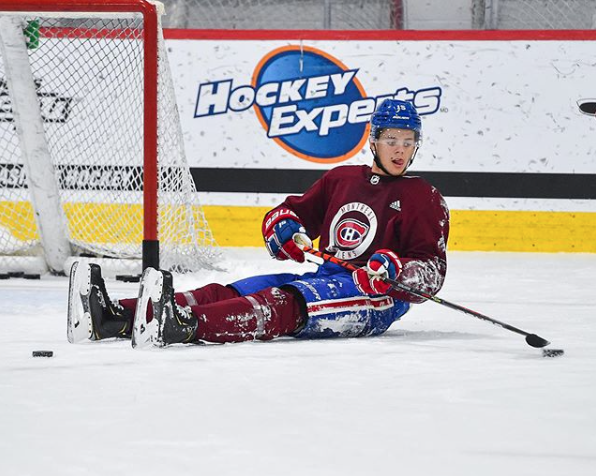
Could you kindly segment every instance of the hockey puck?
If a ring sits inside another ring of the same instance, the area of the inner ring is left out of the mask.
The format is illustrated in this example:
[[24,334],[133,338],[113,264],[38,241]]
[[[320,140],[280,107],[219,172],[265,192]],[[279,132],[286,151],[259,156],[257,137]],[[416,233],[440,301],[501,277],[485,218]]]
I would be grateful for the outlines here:
[[53,351],[49,350],[36,350],[38,351],[33,351],[32,354],[33,357],[53,357]]
[[542,352],[543,357],[556,357],[564,355],[564,350],[562,349],[543,349]]
[[0,280],[5,280],[10,279],[10,275],[7,273],[0,273]]
[[116,280],[124,282],[140,282],[141,276],[142,275],[116,275]]
[[23,272],[9,272],[8,274],[10,278],[21,278],[23,277],[25,273]]
[[41,279],[41,275],[40,274],[32,273],[26,273],[21,276],[25,279],[32,280],[37,280]]

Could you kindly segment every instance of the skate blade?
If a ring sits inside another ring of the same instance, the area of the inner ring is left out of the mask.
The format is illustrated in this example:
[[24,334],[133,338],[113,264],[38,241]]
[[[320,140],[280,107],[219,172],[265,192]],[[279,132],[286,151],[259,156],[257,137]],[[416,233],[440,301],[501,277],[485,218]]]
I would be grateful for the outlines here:
[[163,274],[152,268],[147,268],[144,272],[140,284],[139,297],[137,301],[137,306],[135,312],[132,336],[132,348],[145,348],[150,346],[161,347],[165,346],[161,337],[162,333],[161,324],[158,319],[154,316],[150,322],[147,321],[147,312],[148,306],[152,306],[154,302],[160,302],[163,286]]
[[67,323],[67,338],[69,343],[78,343],[90,340],[93,331],[88,299],[90,291],[90,267],[87,263],[75,262],[71,268],[69,284]]

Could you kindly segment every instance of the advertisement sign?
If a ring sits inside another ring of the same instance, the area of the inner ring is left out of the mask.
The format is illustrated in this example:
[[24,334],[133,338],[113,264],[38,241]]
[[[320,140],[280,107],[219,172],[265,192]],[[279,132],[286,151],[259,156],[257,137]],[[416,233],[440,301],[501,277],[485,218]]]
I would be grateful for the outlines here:
[[391,97],[413,101],[423,118],[423,144],[413,170],[461,172],[524,173],[595,173],[594,150],[596,122],[584,112],[589,110],[589,98],[595,95],[593,64],[584,60],[594,54],[592,42],[560,41],[254,41],[170,40],[168,44],[190,165],[209,168],[324,169],[338,164],[369,163],[367,120],[382,98]]
[[359,69],[351,69],[336,58],[322,50],[307,46],[290,45],[276,48],[263,57],[255,67],[250,85],[236,84],[231,78],[199,84],[194,119],[224,114],[239,113],[252,107],[267,137],[292,155],[311,162],[330,164],[346,161],[364,148],[368,137],[370,116],[382,99],[389,97],[412,101],[423,115],[435,113],[440,105],[441,88],[437,87],[419,91],[411,91],[406,87],[391,93],[369,98],[357,75]]

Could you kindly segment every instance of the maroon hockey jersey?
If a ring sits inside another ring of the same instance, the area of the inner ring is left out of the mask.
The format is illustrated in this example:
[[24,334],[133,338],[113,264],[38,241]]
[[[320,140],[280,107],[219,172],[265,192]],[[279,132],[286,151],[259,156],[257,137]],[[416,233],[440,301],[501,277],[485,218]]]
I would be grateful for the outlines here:
[[[398,254],[404,266],[399,280],[416,289],[432,294],[437,293],[442,286],[446,272],[446,246],[449,229],[449,212],[445,202],[438,190],[421,178],[411,176],[391,177],[374,174],[369,166],[339,166],[327,172],[301,196],[289,196],[282,205],[291,209],[300,217],[310,237],[314,239],[320,237],[319,249],[324,251],[330,249],[338,250],[335,256],[359,266],[365,265],[371,255],[379,249],[390,249]],[[418,298],[403,292],[396,291],[391,293],[396,298],[411,302],[420,302]]]

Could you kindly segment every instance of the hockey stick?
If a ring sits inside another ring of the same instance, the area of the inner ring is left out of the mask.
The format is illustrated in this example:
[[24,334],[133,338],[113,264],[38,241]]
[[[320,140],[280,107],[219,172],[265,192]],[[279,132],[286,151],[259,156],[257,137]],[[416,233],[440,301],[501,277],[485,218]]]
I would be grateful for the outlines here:
[[[388,278],[379,278],[391,285],[394,289],[404,291],[416,296],[464,313],[485,321],[489,322],[497,326],[524,336],[528,345],[537,348],[541,348],[550,344],[550,342],[535,334],[530,333],[467,308],[422,291],[417,290],[396,280]],[[357,270],[357,267],[345,261],[328,254],[315,249],[301,241],[298,236],[294,240],[301,250],[308,254],[338,265],[348,270],[353,271]]]

